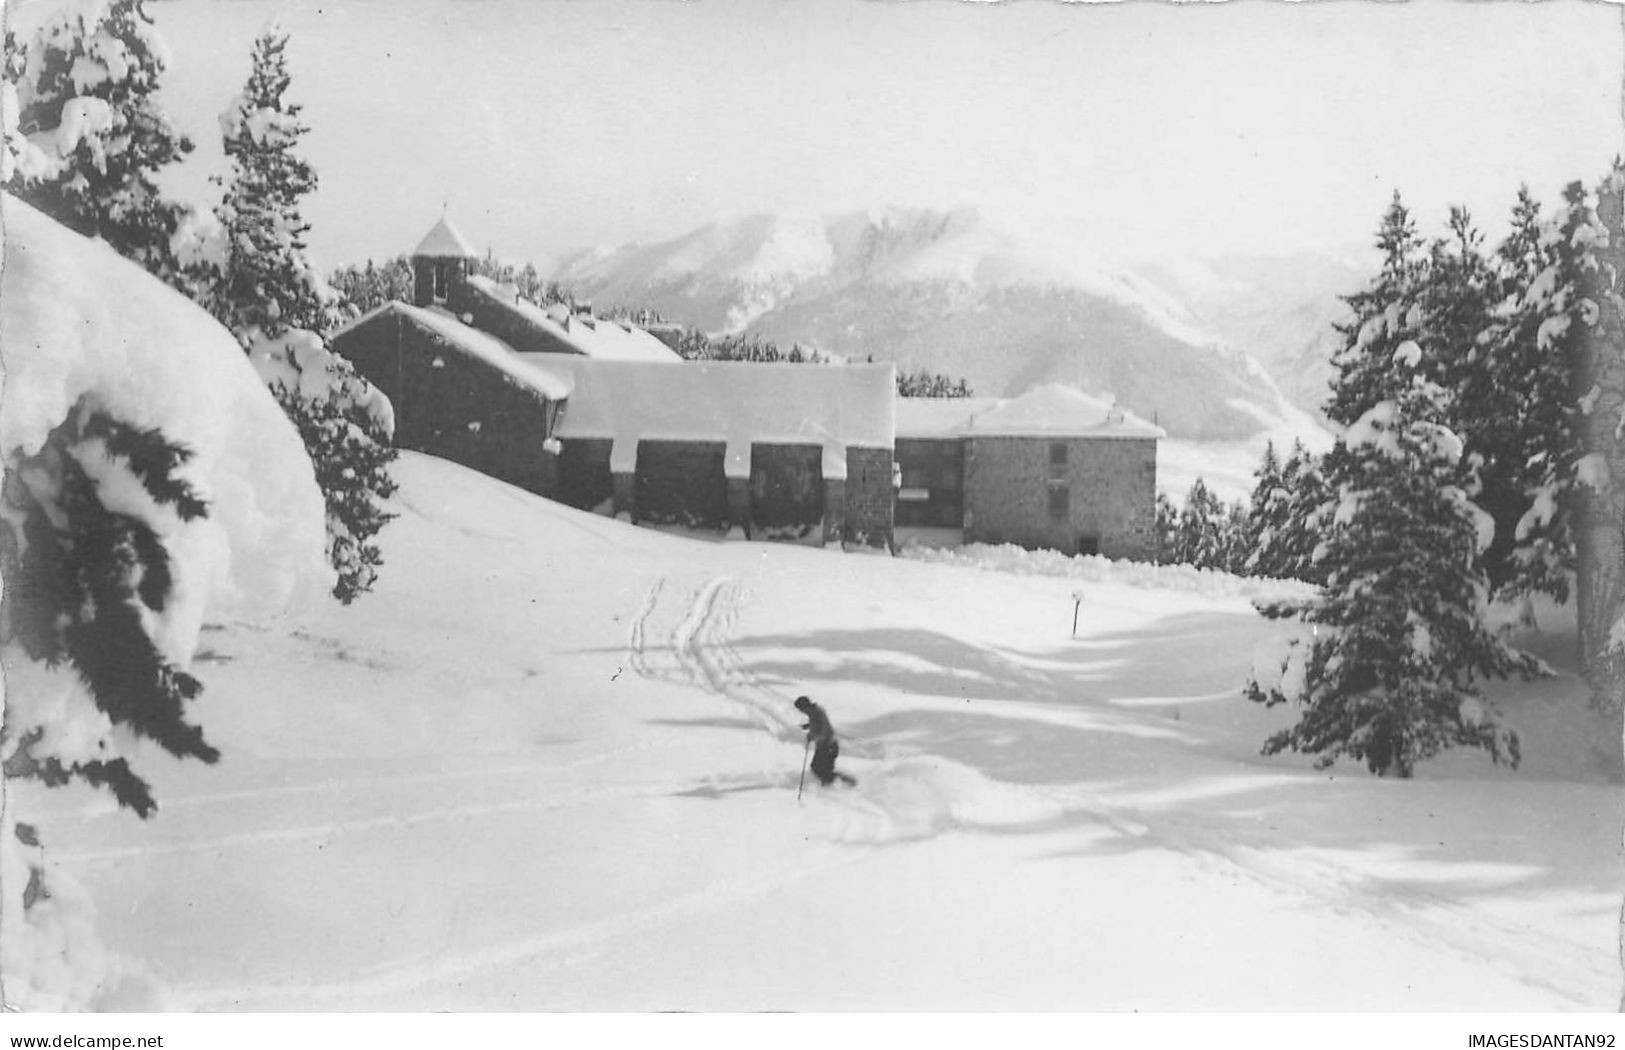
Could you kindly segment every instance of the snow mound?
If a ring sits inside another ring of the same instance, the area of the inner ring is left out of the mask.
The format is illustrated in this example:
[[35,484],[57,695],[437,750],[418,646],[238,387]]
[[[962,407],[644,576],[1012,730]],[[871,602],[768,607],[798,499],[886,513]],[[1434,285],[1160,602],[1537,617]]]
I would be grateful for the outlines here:
[[2,200],[6,229],[0,327],[5,377],[5,414],[0,423],[0,448],[26,456],[38,452],[50,433],[82,399],[134,427],[160,429],[195,455],[181,472],[209,502],[209,517],[179,527],[166,539],[180,564],[196,571],[177,581],[177,596],[188,608],[174,618],[197,629],[205,602],[212,613],[250,617],[278,611],[291,602],[326,592],[331,584],[324,558],[325,506],[300,438],[231,335],[198,307],[104,245],[73,233],[8,195]]

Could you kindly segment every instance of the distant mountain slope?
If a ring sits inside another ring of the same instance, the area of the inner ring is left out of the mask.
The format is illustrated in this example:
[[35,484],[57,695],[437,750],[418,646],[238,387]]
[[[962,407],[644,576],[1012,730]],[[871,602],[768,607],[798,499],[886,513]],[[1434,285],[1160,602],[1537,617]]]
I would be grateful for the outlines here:
[[1284,394],[1298,406],[1317,412],[1326,399],[1332,373],[1331,358],[1340,341],[1332,325],[1349,315],[1342,298],[1363,288],[1381,261],[1364,249],[1348,249],[1332,253],[1303,253],[1281,256],[1226,255],[1211,259],[1167,261],[1140,266],[1136,272],[1182,304],[1198,324],[1222,338],[1226,344],[1254,357],[1266,367]]
[[1155,419],[1176,436],[1200,440],[1239,440],[1256,435],[1292,413],[1267,371],[1245,353],[1227,348],[1227,339],[1195,323],[1192,312],[1154,281],[1090,258],[1074,246],[1037,243],[995,227],[975,210],[888,209],[818,218],[759,215],[728,224],[712,224],[668,242],[587,253],[567,261],[556,276],[560,283],[601,306],[651,307],[667,317],[712,332],[748,332],[784,345],[797,342],[838,354],[964,376],[979,394],[1011,396],[1043,382],[1063,381],[1097,394],[1112,394],[1139,415]]

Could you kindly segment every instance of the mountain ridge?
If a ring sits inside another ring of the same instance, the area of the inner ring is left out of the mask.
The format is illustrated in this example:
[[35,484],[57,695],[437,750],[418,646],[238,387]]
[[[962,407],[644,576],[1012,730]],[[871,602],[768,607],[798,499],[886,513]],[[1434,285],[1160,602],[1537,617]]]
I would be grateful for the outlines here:
[[[1064,381],[1098,395],[1112,396],[1177,437],[1216,441],[1246,440],[1301,414],[1304,399],[1284,392],[1267,365],[1233,336],[1252,322],[1269,330],[1274,314],[1221,309],[1225,284],[1258,289],[1258,279],[1214,272],[1204,293],[1168,269],[1135,269],[1093,256],[1081,244],[1017,234],[986,219],[979,210],[892,207],[819,216],[759,214],[705,225],[668,241],[577,253],[562,263],[554,279],[599,304],[653,309],[665,317],[714,334],[748,334],[783,344],[797,343],[849,358],[894,361],[900,369],[940,372],[967,379],[980,394],[1011,397],[1043,382]],[[1266,347],[1275,367],[1295,365],[1277,340]],[[1293,348],[1298,355],[1314,352],[1313,341]]]

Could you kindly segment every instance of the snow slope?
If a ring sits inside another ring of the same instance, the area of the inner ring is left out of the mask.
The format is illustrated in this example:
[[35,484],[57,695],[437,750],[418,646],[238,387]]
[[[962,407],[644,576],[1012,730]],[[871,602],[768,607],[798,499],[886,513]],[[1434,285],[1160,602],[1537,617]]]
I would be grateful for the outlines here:
[[[196,668],[208,685],[195,713],[225,755],[218,767],[147,760],[164,812],[145,826],[78,789],[27,789],[53,853],[98,898],[103,939],[149,967],[163,1007],[192,1010],[763,1010],[1609,1010],[1616,1004],[1620,791],[1591,767],[1573,677],[1500,691],[1525,740],[1526,768],[1510,773],[1475,755],[1448,756],[1408,783],[1256,755],[1259,742],[1284,718],[1239,697],[1253,645],[1276,629],[1250,610],[1257,585],[1213,574],[983,549],[899,558],[671,535],[569,510],[433,459],[405,454],[378,593],[347,609],[328,602],[292,632],[221,623],[208,629]],[[805,691],[830,710],[856,789],[796,788],[804,752],[790,701]],[[1560,659],[1571,640],[1550,616],[1541,655]]]

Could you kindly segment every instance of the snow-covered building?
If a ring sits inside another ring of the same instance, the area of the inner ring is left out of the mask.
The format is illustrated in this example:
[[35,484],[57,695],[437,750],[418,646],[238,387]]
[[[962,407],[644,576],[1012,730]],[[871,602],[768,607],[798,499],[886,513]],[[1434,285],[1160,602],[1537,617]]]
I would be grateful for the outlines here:
[[372,310],[333,335],[329,344],[390,399],[396,416],[395,446],[445,458],[544,495],[551,485],[552,463],[546,449],[569,387],[552,374],[526,366],[506,343],[459,321],[444,310],[392,301]]
[[396,413],[396,445],[444,457],[562,502],[651,523],[741,529],[747,534],[879,544],[892,539],[895,375],[892,365],[817,366],[685,361],[664,341],[638,326],[558,305],[542,308],[513,289],[472,273],[475,251],[444,217],[413,252],[414,303],[385,303],[333,335],[330,343],[391,399]]
[[901,472],[895,519],[898,529],[945,530],[952,539],[1136,559],[1150,557],[1154,540],[1157,442],[1166,435],[1160,428],[1110,403],[1061,384],[1048,384],[1014,398],[898,399],[894,452]]
[[748,534],[879,544],[891,540],[895,374],[891,364],[826,366],[735,362],[689,362],[677,367],[559,355],[521,354],[524,363],[559,376],[572,390],[555,434],[560,440],[555,498],[578,507],[610,509],[635,520],[706,527],[739,526]]

